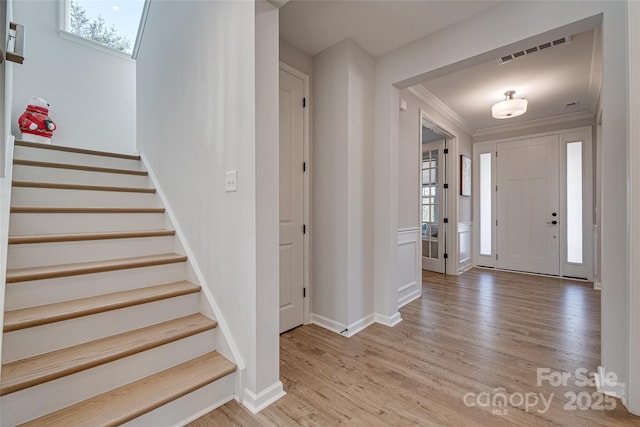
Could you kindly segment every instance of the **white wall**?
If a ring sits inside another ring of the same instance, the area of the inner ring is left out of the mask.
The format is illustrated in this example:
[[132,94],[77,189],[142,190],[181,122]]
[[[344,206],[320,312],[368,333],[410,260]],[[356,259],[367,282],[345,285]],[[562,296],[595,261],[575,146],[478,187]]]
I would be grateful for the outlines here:
[[314,57],[314,93],[313,184],[313,281],[312,320],[338,331],[349,327],[348,335],[369,323],[373,317],[373,293],[371,287],[371,244],[373,187],[372,182],[373,171],[368,168],[372,158],[371,145],[372,137],[374,66],[373,58],[353,41],[345,40]]
[[373,91],[375,77],[373,57],[353,41],[349,41],[348,133],[348,176],[347,180],[348,202],[348,290],[348,325],[352,325],[373,314],[374,308],[373,302],[374,298],[371,285],[373,276],[371,265],[372,256],[373,202],[374,193],[373,180],[374,171],[368,167],[373,161],[373,108],[374,104]]
[[[265,0],[258,0],[255,4],[255,45],[256,59],[255,63],[256,89],[255,115],[256,119],[255,143],[256,249],[256,303],[255,328],[256,340],[255,367],[256,371],[255,388],[249,388],[244,404],[255,412],[284,395],[283,386],[279,379],[279,288],[279,108],[273,108],[279,101],[279,9]],[[253,389],[259,392],[255,397],[250,394]]]
[[[602,308],[602,364],[607,370],[616,372],[625,384],[628,380],[628,324],[627,232],[627,110],[626,7],[625,2],[592,1],[570,2],[552,2],[523,1],[503,3],[460,23],[398,49],[376,60],[375,159],[376,183],[375,270],[376,310],[392,312],[398,306],[394,299],[397,258],[396,231],[398,227],[397,202],[398,198],[398,117],[399,87],[407,87],[428,77],[438,75],[494,58],[544,37],[556,36],[583,31],[603,23],[603,141],[610,148],[603,151]],[[527,16],[526,20],[514,20],[513,16]]]
[[312,249],[314,260],[313,276],[312,313],[331,320],[342,325],[347,325],[347,300],[346,296],[347,278],[347,218],[348,194],[346,190],[348,167],[347,155],[348,133],[348,43],[343,43],[319,53],[314,59],[315,92],[314,107],[313,181],[312,188],[313,217],[312,228],[313,232]]
[[35,95],[46,99],[50,104],[50,116],[58,126],[51,143],[57,144],[128,153],[135,151],[136,99],[136,65],[134,61],[117,57],[59,36],[59,1],[16,1],[14,7],[14,21],[25,26],[25,59],[23,65],[15,65],[15,69],[12,125],[14,134],[19,139],[21,135],[17,125],[17,119],[24,111],[31,97]]
[[[282,388],[278,380],[277,262],[273,258],[277,252],[277,196],[271,201],[264,199],[264,194],[278,194],[277,173],[277,114],[265,112],[264,103],[269,103],[269,111],[277,109],[277,37],[272,25],[277,25],[277,12],[260,9],[265,14],[258,17],[253,2],[160,1],[151,3],[144,36],[137,61],[138,148],[147,157],[168,200],[209,290],[220,308],[225,322],[246,364],[239,393],[248,407],[254,411],[270,398],[281,394]],[[224,192],[225,171],[237,170],[238,192]],[[190,43],[184,43],[184,28],[189,28]],[[265,37],[258,43],[264,54],[256,53],[257,37]],[[257,129],[265,133],[257,137]],[[257,71],[264,74],[256,78]]]
[[[629,142],[631,150],[629,160],[631,171],[631,186],[630,190],[631,200],[630,218],[637,219],[640,214],[640,121],[637,120],[640,115],[640,83],[636,77],[640,71],[640,3],[636,1],[627,1],[629,12],[629,32],[628,36],[629,46],[629,121],[630,129]],[[628,404],[630,409],[633,413],[640,414],[640,367],[638,363],[638,355],[640,351],[640,317],[638,307],[640,303],[640,268],[638,268],[637,261],[640,255],[640,229],[636,221],[631,221],[629,258],[631,290],[629,301],[630,319],[629,354],[630,384],[629,382]]]

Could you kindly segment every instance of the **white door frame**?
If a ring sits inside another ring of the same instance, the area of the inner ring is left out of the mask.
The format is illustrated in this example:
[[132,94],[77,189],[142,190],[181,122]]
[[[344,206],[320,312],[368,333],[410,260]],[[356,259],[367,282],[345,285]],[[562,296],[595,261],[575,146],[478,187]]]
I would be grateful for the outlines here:
[[303,280],[306,291],[306,296],[303,300],[303,324],[310,324],[310,301],[312,297],[312,288],[310,279],[311,275],[310,272],[312,267],[311,258],[311,247],[310,242],[313,231],[310,226],[311,222],[310,204],[311,202],[311,177],[312,173],[311,160],[310,119],[310,110],[311,106],[310,97],[310,79],[308,75],[285,63],[280,60],[279,67],[280,69],[297,77],[303,80],[304,84],[304,96],[306,103],[303,113],[303,156],[306,167],[303,175],[304,179],[303,188],[304,193],[303,198],[304,202],[303,211],[303,220],[306,227],[306,232],[303,236]]
[[[423,162],[425,150],[429,152],[434,149],[438,150],[437,167],[437,190],[440,200],[439,207],[438,222],[438,254],[437,258],[430,258],[423,255],[423,246],[424,238],[422,228],[422,210],[423,206],[421,193],[421,204],[420,202],[421,216],[420,239],[421,269],[426,270],[444,273],[446,269],[446,260],[444,257],[447,247],[447,236],[445,232],[445,225],[443,219],[446,215],[448,207],[443,184],[447,181],[445,173],[449,171],[445,167],[446,158],[444,152],[446,145],[446,136],[441,139],[422,144],[421,158]],[[422,191],[424,184],[423,174],[421,172],[421,183],[420,188]]]
[[495,256],[497,238],[495,222],[496,216],[496,202],[495,191],[492,200],[492,254],[487,256],[480,255],[480,225],[479,220],[480,210],[479,183],[480,175],[479,165],[480,153],[493,153],[492,160],[492,189],[497,183],[497,161],[495,155],[497,143],[553,135],[559,135],[559,193],[561,217],[566,218],[566,143],[579,140],[583,142],[583,268],[584,274],[576,273],[576,267],[566,263],[566,225],[564,221],[560,221],[560,276],[577,276],[584,277],[588,280],[594,280],[594,258],[593,203],[593,179],[594,175],[592,134],[593,129],[590,125],[585,127],[564,129],[542,133],[528,134],[517,137],[499,139],[473,144],[473,163],[477,166],[473,168],[473,214],[476,219],[473,223],[473,241],[472,257],[474,266],[496,267]]
[[[419,139],[416,146],[417,152],[417,165],[419,172],[419,184],[420,192],[416,195],[421,202],[422,180],[422,127],[423,121],[429,122],[441,133],[446,136],[446,143],[445,145],[448,150],[448,154],[444,156],[446,167],[446,183],[448,184],[447,203],[446,214],[447,212],[448,223],[443,225],[447,232],[446,249],[449,258],[445,259],[446,273],[450,275],[456,275],[460,274],[458,267],[459,260],[458,235],[458,194],[456,189],[458,188],[459,165],[458,158],[458,134],[449,130],[449,128],[441,125],[438,121],[432,119],[428,112],[423,109],[419,109]],[[422,262],[422,237],[421,225],[422,221],[422,204],[420,201],[418,213],[418,224],[420,224],[420,266]]]

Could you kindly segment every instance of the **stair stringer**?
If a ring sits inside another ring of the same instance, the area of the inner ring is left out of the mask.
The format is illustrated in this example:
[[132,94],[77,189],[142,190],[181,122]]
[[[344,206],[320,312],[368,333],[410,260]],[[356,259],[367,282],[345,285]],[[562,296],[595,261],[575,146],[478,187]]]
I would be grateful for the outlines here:
[[[165,209],[165,216],[175,231],[176,243],[181,246],[175,249],[187,256],[187,279],[193,283],[201,286],[201,295],[205,296],[201,300],[201,313],[215,319],[218,323],[218,339],[216,343],[216,350],[236,365],[237,369],[235,375],[235,400],[241,402],[243,398],[243,380],[246,369],[246,364],[241,355],[224,318],[198,265],[192,250],[189,246],[181,227],[165,194],[156,176],[150,163],[144,153],[140,152],[141,161],[148,172],[148,177],[156,190],[156,193]],[[201,414],[184,421],[186,423],[194,420],[203,415]],[[220,405],[212,405],[212,409]]]
[[[9,225],[11,201],[12,180],[13,172],[13,165],[14,137],[10,136],[6,142],[7,143],[4,169],[5,173],[4,177],[0,177],[0,267],[0,284],[0,314],[0,332],[4,327],[4,312],[6,284],[6,270],[8,250]],[[2,338],[0,338],[0,356],[2,353]],[[0,363],[0,374],[2,368]]]

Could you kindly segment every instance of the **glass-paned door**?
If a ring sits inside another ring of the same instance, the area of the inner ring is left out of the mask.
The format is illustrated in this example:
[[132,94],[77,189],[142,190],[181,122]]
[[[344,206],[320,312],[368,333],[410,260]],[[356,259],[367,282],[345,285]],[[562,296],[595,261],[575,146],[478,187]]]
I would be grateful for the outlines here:
[[422,269],[440,272],[444,272],[444,262],[443,225],[444,201],[443,194],[444,160],[443,156],[444,141],[435,141],[427,144],[423,144],[422,161],[421,212],[422,252]]

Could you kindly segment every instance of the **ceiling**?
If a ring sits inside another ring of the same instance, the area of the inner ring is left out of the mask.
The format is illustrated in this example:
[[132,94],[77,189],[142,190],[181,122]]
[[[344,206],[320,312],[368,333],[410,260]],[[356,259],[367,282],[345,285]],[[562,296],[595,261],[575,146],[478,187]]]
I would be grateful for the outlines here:
[[[500,65],[496,59],[437,78],[423,82],[422,86],[434,95],[461,118],[474,132],[485,129],[503,125],[560,116],[566,114],[589,113],[594,116],[600,86],[601,62],[596,43],[596,30],[591,30],[580,34],[572,35],[570,43],[551,47],[531,54],[522,56]],[[490,109],[494,103],[504,100],[504,93],[508,90],[516,90],[515,98],[525,98],[529,101],[527,112],[521,117],[504,120],[492,118]],[[576,103],[576,107],[566,108],[568,103]]]
[[[577,34],[568,34],[572,42],[555,46],[516,58],[500,66],[496,59],[425,81],[415,87],[433,99],[441,101],[460,125],[470,134],[490,133],[509,125],[561,116],[580,118],[595,115],[599,98],[602,67],[599,29]],[[500,1],[468,0],[413,0],[358,0],[352,1],[330,0],[291,0],[280,9],[280,38],[313,56],[349,37],[374,56],[378,57],[406,44],[469,18],[502,2]],[[492,119],[490,106],[504,99],[506,90],[516,90],[515,98],[526,98],[529,102],[528,111],[523,116],[504,120]],[[574,108],[565,108],[568,103],[576,103]]]
[[501,1],[471,0],[412,0],[387,0],[383,1],[369,0],[341,1],[333,0],[290,0],[280,11],[280,37],[286,41],[313,56],[349,37],[375,57],[380,56],[408,43],[436,32],[444,28],[469,18],[484,10],[501,3]]

